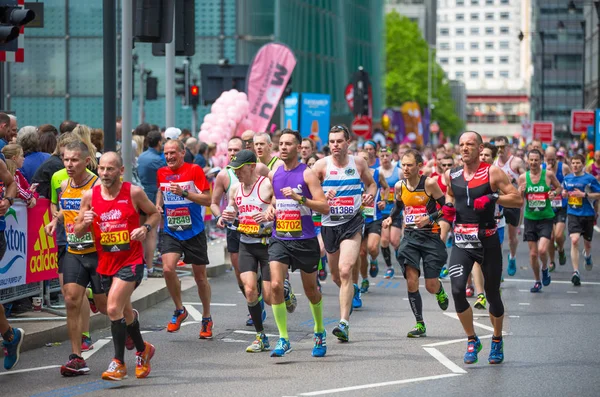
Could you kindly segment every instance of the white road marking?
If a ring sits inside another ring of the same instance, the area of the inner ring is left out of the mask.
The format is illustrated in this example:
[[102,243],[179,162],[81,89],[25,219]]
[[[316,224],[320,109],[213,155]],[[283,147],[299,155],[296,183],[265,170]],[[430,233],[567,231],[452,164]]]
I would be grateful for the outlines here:
[[[213,306],[232,307],[238,306],[236,305],[238,304],[228,303],[215,303],[211,302],[210,305]],[[190,305],[197,305],[202,306],[202,303],[200,302],[183,302],[184,307],[185,306]]]
[[522,292],[530,292],[530,290],[524,289],[520,289],[517,291]]
[[569,294],[576,294],[579,292],[577,291],[565,291]]
[[520,304],[518,305],[524,306],[528,306],[531,304],[526,302],[522,302],[517,304]]
[[2,372],[1,371],[0,376],[8,375],[20,373],[24,373],[42,370],[57,368],[61,367],[61,365],[50,365],[48,366],[39,367],[23,369],[7,371],[8,372]]
[[197,321],[201,321],[202,319],[202,314],[192,305],[184,305],[187,311],[192,318]]
[[[494,331],[493,327],[482,324],[474,321],[473,324],[475,326],[479,327],[488,331],[492,332]],[[443,313],[447,316],[451,318],[459,320],[458,315],[455,313]]]
[[189,325],[195,324],[199,324],[201,322],[199,321],[187,321],[183,323],[182,322],[181,327],[183,327]]
[[248,343],[248,342],[244,340],[240,340],[228,338],[224,338],[220,341],[231,343]]
[[404,301],[408,301],[410,299],[408,298],[403,298]]
[[413,378],[395,381],[391,381],[378,383],[367,384],[347,387],[334,389],[323,390],[305,393],[301,393],[298,395],[305,396],[314,396],[328,394],[348,392],[357,390],[361,390],[373,388],[392,386],[402,384],[421,382],[425,381],[449,378],[451,377],[462,376],[459,374],[451,373],[449,374],[437,375],[417,378]]
[[[256,333],[255,331],[237,330],[232,331],[235,333],[241,334],[256,335]],[[279,335],[271,334],[264,334],[268,337],[279,337]]]
[[82,352],[82,357],[84,360],[88,360],[92,355],[98,351],[104,346],[110,342],[111,342],[112,337],[111,339],[100,339],[95,342],[94,342],[93,346],[94,348],[93,349],[86,352]]
[[576,303],[577,304],[570,304],[571,307],[584,307],[584,304],[580,304]]
[[595,231],[599,233],[600,233],[600,227],[598,226],[594,226]]
[[[532,279],[518,279],[508,278],[509,277],[505,278],[505,282],[514,282],[531,283]],[[572,284],[572,282],[571,281],[559,280],[552,280],[552,284]],[[581,284],[584,285],[584,284],[591,285],[600,285],[600,282],[596,282],[582,281]]]
[[[294,295],[297,296],[302,296],[304,295],[294,292]],[[242,294],[242,292],[238,290],[237,292],[240,294]]]
[[423,349],[431,355],[443,365],[447,368],[454,373],[459,374],[466,374],[467,372],[449,359],[437,349],[430,347],[425,347]]
[[516,315],[510,315],[507,317],[512,318],[520,318],[520,316]]
[[[467,342],[467,338],[466,337],[464,338],[451,340],[422,345],[423,348],[430,347],[434,347],[441,346],[458,343],[462,343]],[[488,334],[490,335],[478,336],[480,340],[483,339],[487,339],[492,338],[493,334]],[[503,334],[507,334],[505,333],[503,332]]]

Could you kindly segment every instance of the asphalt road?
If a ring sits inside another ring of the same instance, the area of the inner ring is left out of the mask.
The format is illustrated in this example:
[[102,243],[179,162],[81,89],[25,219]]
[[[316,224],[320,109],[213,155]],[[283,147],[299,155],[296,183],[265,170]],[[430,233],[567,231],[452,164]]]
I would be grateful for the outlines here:
[[[596,396],[600,394],[600,361],[598,339],[600,324],[600,243],[592,248],[597,267],[590,272],[582,271],[582,287],[573,287],[570,282],[571,271],[570,262],[552,273],[552,284],[538,294],[528,292],[533,283],[525,244],[520,244],[518,254],[519,270],[514,277],[505,276],[503,291],[506,309],[505,363],[495,366],[487,364],[491,332],[486,312],[476,311],[476,329],[483,343],[479,364],[468,366],[461,363],[466,344],[460,324],[453,312],[453,302],[446,313],[441,312],[434,298],[422,290],[428,338],[408,339],[405,335],[415,324],[408,304],[404,279],[398,277],[388,281],[380,277],[373,282],[369,293],[364,296],[364,307],[351,316],[351,343],[340,344],[330,332],[339,319],[337,288],[330,282],[324,283],[324,314],[328,336],[328,352],[325,358],[311,358],[312,338],[312,318],[297,275],[292,275],[292,282],[298,295],[299,305],[288,321],[293,352],[283,358],[270,358],[268,353],[250,354],[244,351],[254,338],[253,328],[245,326],[247,308],[231,273],[211,280],[213,298],[214,340],[198,340],[199,324],[190,317],[179,333],[169,334],[164,330],[174,308],[169,299],[141,313],[142,329],[146,331],[145,338],[156,346],[151,375],[145,380],[134,379],[134,354],[126,351],[126,361],[130,374],[129,379],[119,383],[101,381],[100,375],[112,358],[112,343],[109,329],[94,333],[95,349],[87,360],[91,371],[89,375],[75,378],[61,378],[58,367],[65,362],[69,353],[69,343],[28,351],[23,354],[17,370],[0,373],[0,388],[2,395],[47,397],[62,396],[113,396],[115,391],[146,396],[182,395],[237,396],[361,395],[376,396],[416,395],[571,396]],[[183,297],[188,306],[201,311],[196,290],[188,290]],[[266,329],[274,346],[278,334],[269,309]],[[199,320],[200,314],[190,311]]]

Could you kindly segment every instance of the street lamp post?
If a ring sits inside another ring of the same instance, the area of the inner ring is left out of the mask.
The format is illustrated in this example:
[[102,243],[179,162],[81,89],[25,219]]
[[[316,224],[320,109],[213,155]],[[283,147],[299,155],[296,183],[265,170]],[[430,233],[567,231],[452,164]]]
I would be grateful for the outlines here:
[[581,25],[584,37],[583,38],[583,67],[582,88],[582,109],[585,108],[586,89],[585,85],[586,79],[586,22],[584,19],[582,22],[581,20]]
[[541,117],[541,120],[544,120],[544,115],[545,105],[544,100],[545,78],[545,68],[544,64],[545,60],[545,44],[544,35],[545,35],[544,31],[540,31],[538,34],[540,38],[542,47],[542,51],[541,74],[541,109],[540,113]]

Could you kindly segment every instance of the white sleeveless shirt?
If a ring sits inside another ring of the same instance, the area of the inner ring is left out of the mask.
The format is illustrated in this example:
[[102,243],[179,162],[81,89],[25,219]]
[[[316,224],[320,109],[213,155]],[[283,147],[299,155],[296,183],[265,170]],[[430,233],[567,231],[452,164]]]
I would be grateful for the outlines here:
[[329,155],[326,159],[326,174],[322,185],[325,195],[330,190],[336,190],[336,196],[331,200],[329,200],[330,210],[329,214],[323,214],[322,219],[322,226],[335,226],[345,224],[356,216],[360,210],[362,203],[362,188],[360,176],[357,169],[354,156],[349,156],[347,165],[343,168],[339,168],[334,165],[331,157]]
[[270,203],[264,201],[260,196],[259,190],[261,184],[266,178],[262,176],[257,180],[248,194],[244,194],[243,184],[240,184],[235,200],[238,208],[238,218],[239,222],[238,229],[240,233],[240,242],[251,244],[261,243],[266,244],[272,232],[273,222],[267,222],[259,224],[255,221],[252,215],[266,210]]

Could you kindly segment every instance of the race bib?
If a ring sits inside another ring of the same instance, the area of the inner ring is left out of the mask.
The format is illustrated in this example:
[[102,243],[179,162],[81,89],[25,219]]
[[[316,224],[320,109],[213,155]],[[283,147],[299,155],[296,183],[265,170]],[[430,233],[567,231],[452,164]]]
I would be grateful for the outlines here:
[[409,206],[404,208],[404,219],[406,227],[416,227],[416,220],[423,216],[428,214],[427,210],[425,206]]
[[288,209],[277,211],[276,222],[276,235],[280,237],[298,237],[302,236],[302,232],[301,215],[299,207],[298,209]]
[[175,231],[182,231],[192,228],[192,223],[189,208],[185,207],[181,207],[179,208],[171,209],[167,209],[167,225],[170,230]]
[[248,235],[257,235],[259,231],[260,227],[256,222],[253,217],[248,215],[240,216],[239,219],[238,232]]
[[330,217],[332,221],[337,221],[352,218],[354,215],[354,197],[337,197],[329,201],[330,209]]
[[364,206],[363,209],[363,214],[366,216],[370,217],[374,217],[375,213],[375,209],[374,204],[373,202],[370,206]]
[[479,229],[478,225],[474,224],[455,224],[454,231],[455,245],[460,248],[478,248],[482,246],[481,242],[479,238]]
[[528,207],[531,209],[536,209],[545,208],[546,206],[546,200],[547,194],[543,193],[528,193],[527,196]]
[[556,199],[551,200],[551,204],[552,208],[562,208],[562,200],[559,196],[559,198],[554,198]]
[[117,224],[121,221],[115,222],[103,222],[100,228],[108,231],[101,231],[101,236],[100,243],[104,252],[115,252],[126,251],[130,249],[130,234],[128,229],[127,231],[127,224]]
[[570,196],[568,199],[568,205],[572,207],[576,207],[579,208],[583,206],[583,198],[579,197]]
[[395,191],[394,187],[391,187],[389,192],[387,201],[390,202],[394,202],[395,200]]
[[68,244],[70,249],[76,251],[83,251],[90,248],[94,247],[94,240],[91,231],[86,232],[82,237],[77,237],[74,231],[74,224],[66,224],[65,230]]

